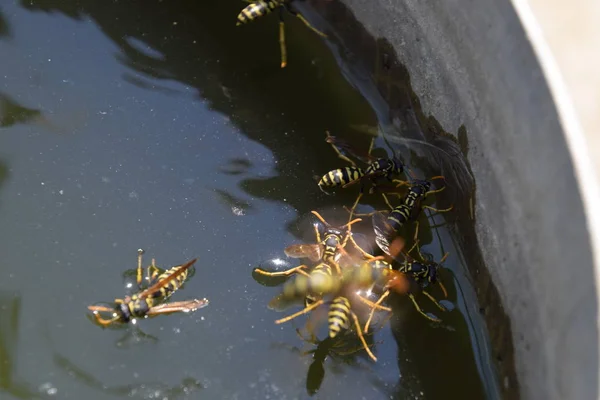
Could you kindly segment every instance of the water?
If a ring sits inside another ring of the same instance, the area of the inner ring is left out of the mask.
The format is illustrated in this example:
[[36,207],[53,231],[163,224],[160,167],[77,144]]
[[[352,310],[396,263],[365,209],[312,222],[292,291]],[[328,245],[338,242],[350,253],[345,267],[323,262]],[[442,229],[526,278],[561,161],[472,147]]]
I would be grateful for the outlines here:
[[[272,322],[283,315],[265,307],[278,289],[263,287],[252,280],[251,269],[263,260],[283,255],[283,247],[311,236],[305,231],[307,213],[316,208],[334,222],[344,214],[339,205],[351,203],[353,195],[325,196],[318,189],[312,177],[342,165],[324,141],[324,130],[366,146],[369,138],[349,126],[377,126],[376,114],[362,96],[345,80],[325,43],[293,18],[287,18],[288,68],[280,71],[276,15],[236,29],[234,19],[245,3],[172,1],[110,2],[44,0],[4,3],[0,9],[0,50],[2,56],[0,99],[0,272],[0,392],[5,399],[87,399],[306,398],[317,388],[316,398],[470,398],[495,397],[480,321],[470,314],[461,294],[472,289],[451,284],[453,275],[461,282],[460,253],[453,251],[448,231],[433,235],[423,228],[425,249],[438,260],[446,249],[452,252],[445,277],[456,310],[443,315],[444,323],[438,326],[422,318],[405,299],[398,300],[398,314],[376,335],[378,363],[371,363],[362,352],[349,357],[325,359],[323,384],[311,355],[300,353],[315,348],[299,340],[293,327],[302,327],[302,321],[277,326]],[[101,329],[86,318],[86,305],[124,296],[122,272],[135,267],[136,250],[141,247],[164,268],[199,256],[195,275],[173,300],[207,296],[212,304],[196,313],[156,318],[125,329]]]

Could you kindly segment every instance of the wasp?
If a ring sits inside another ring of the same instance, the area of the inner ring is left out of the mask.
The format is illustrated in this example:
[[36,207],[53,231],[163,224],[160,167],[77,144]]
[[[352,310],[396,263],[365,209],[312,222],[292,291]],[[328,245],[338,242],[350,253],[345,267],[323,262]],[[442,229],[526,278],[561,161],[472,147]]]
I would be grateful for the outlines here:
[[[372,139],[367,153],[365,155],[358,152],[347,143],[333,136],[327,131],[327,135],[326,142],[330,144],[340,159],[350,162],[351,166],[332,170],[322,176],[318,183],[320,190],[327,194],[326,188],[341,186],[342,188],[346,188],[355,184],[360,183],[360,190],[359,195],[350,209],[350,219],[352,219],[353,213],[364,192],[364,181],[370,181],[372,185],[372,192],[376,186],[376,180],[379,178],[384,178],[389,181],[393,181],[393,177],[401,174],[405,171],[406,167],[401,161],[394,158],[376,158],[371,155],[375,138]],[[355,162],[343,153],[351,153],[357,158],[368,164],[364,170],[357,166]],[[392,208],[386,195],[381,193],[387,205]]]
[[294,0],[258,0],[251,3],[240,12],[237,17],[237,26],[253,21],[277,9],[279,10],[279,37],[281,56],[281,68],[285,68],[287,64],[287,53],[285,41],[285,33],[283,15],[284,10],[297,17],[310,29],[321,36],[326,38],[326,35],[312,26],[303,16],[292,9],[290,4]]
[[[439,209],[426,205],[422,205],[423,200],[429,195],[440,192],[445,189],[445,186],[439,189],[431,190],[431,180],[440,179],[444,179],[444,176],[436,176],[426,180],[414,179],[410,182],[400,181],[397,186],[409,185],[408,191],[398,206],[392,207],[388,204],[392,211],[377,211],[367,214],[355,214],[358,216],[372,216],[373,227],[375,234],[375,241],[380,249],[387,255],[391,255],[390,244],[391,241],[405,224],[411,221],[415,221],[422,209],[428,209],[439,213],[451,211],[453,206],[443,209]],[[419,223],[417,220],[415,226],[414,240],[416,246],[419,228]],[[387,217],[383,213],[388,213]]]
[[[142,289],[143,274],[142,261],[143,249],[138,249],[138,264],[136,272],[136,280],[140,291],[123,299],[115,299],[115,304],[113,308],[101,306],[88,306],[89,310],[93,312],[96,320],[101,326],[107,326],[117,322],[126,323],[135,318],[141,318],[177,312],[190,312],[208,305],[208,299],[196,299],[177,302],[164,303],[170,296],[182,286],[189,274],[189,269],[198,259],[193,259],[184,264],[175,266],[161,273],[154,260],[147,270],[147,279],[149,287]],[[100,316],[98,312],[113,312],[113,318],[107,319]]]
[[[327,222],[318,212],[313,210],[311,213],[316,216],[323,225],[324,230],[321,234],[320,230],[321,226],[316,223],[313,226],[315,234],[318,243],[306,244],[295,244],[287,247],[284,251],[288,257],[297,258],[307,258],[314,262],[320,262],[334,268],[338,275],[341,271],[339,261],[340,257],[347,254],[344,250],[350,240],[356,249],[368,255],[355,241],[352,236],[351,229],[351,225],[358,222],[363,221],[359,218],[351,221],[340,227],[334,227]],[[258,268],[253,271],[257,273],[270,276],[288,276],[295,273],[308,276],[307,267],[305,264],[282,271],[271,272]]]
[[[354,247],[365,255],[369,256],[354,240],[351,231],[351,225],[362,220],[356,219],[338,228],[331,225],[316,211],[310,211],[321,221],[322,225],[316,224],[313,225],[317,242],[313,244],[297,244],[289,246],[285,249],[285,253],[288,257],[297,258],[308,258],[314,262],[319,262],[307,273],[308,268],[305,264],[282,271],[274,272],[266,271],[260,268],[255,268],[253,272],[273,277],[280,276],[289,276],[295,273],[316,279],[321,275],[331,277],[335,274],[339,275],[341,272],[339,261],[342,256],[349,256],[345,249],[349,240],[351,241]],[[319,293],[312,293],[305,296],[305,306],[309,306],[318,300]],[[321,225],[324,229],[324,232],[320,232]]]
[[[447,311],[447,308],[443,306],[425,289],[430,285],[437,283],[440,287],[444,294],[444,297],[448,297],[447,291],[443,284],[438,277],[438,270],[450,253],[446,253],[438,263],[434,262],[425,262],[423,257],[418,247],[418,241],[404,256],[405,260],[400,265],[397,271],[407,277],[419,287],[421,293],[428,297],[440,310]],[[365,332],[367,332],[371,320],[376,309],[381,309],[380,305],[383,301],[390,293],[389,284],[384,290],[379,299],[375,302],[365,326]],[[428,319],[437,322],[442,322],[439,318],[430,315],[424,312],[418,304],[411,290],[409,290],[408,295],[418,312]],[[411,258],[409,254],[416,245],[421,260],[421,262]],[[399,246],[396,250],[401,253],[405,241],[401,241]],[[387,267],[392,268],[391,264],[387,263]]]

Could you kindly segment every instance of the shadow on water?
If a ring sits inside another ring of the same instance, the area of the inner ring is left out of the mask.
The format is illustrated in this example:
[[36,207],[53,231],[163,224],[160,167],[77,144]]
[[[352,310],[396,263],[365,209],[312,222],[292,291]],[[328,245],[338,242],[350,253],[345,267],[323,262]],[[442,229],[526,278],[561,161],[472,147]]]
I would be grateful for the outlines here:
[[19,104],[12,98],[4,94],[0,93],[0,127],[6,128],[16,124],[29,122],[41,116],[41,111],[39,110],[25,107]]
[[121,397],[146,399],[153,398],[157,398],[178,399],[203,389],[202,383],[193,378],[184,378],[180,384],[174,387],[170,387],[164,384],[148,383],[144,383],[132,385],[112,386],[108,386],[99,381],[93,374],[88,373],[65,357],[55,354],[54,358],[54,362],[57,368],[67,373],[80,383],[88,387],[97,391]]
[[[189,95],[184,90],[168,88],[169,80],[177,81],[190,88],[213,109],[225,115],[246,137],[270,149],[276,161],[276,175],[270,178],[250,177],[261,166],[247,158],[237,157],[224,161],[219,169],[220,174],[243,178],[240,185],[249,196],[290,204],[299,217],[286,226],[294,236],[301,238],[300,219],[313,209],[341,211],[339,206],[353,201],[351,192],[329,197],[319,192],[312,177],[341,165],[324,139],[325,129],[359,145],[367,145],[374,127],[382,125],[383,139],[377,142],[378,147],[401,149],[407,162],[425,177],[442,173],[448,177],[449,189],[437,204],[442,208],[453,203],[457,210],[448,217],[450,227],[456,218],[468,218],[468,205],[472,183],[459,156],[460,144],[431,117],[424,116],[411,86],[406,68],[399,64],[383,42],[371,48],[374,60],[378,59],[377,52],[390,54],[380,62],[387,75],[388,90],[397,101],[384,115],[378,107],[371,109],[372,99],[360,96],[344,79],[325,45],[294,18],[287,18],[289,67],[280,71],[277,38],[277,19],[273,17],[242,27],[235,28],[235,17],[245,3],[236,1],[209,2],[169,1],[97,2],[93,1],[23,0],[21,6],[31,11],[59,12],[76,20],[92,20],[119,49],[115,58],[129,70],[121,76],[124,81],[141,88],[174,96]],[[370,383],[393,398],[425,391],[428,398],[441,398],[443,394],[463,398],[494,397],[493,390],[484,387],[476,358],[486,358],[482,350],[474,356],[469,334],[473,328],[460,312],[448,313],[443,326],[433,326],[419,316],[404,299],[398,299],[394,307],[399,311],[391,324],[398,345],[399,385],[392,389],[375,380]],[[130,385],[108,388],[91,374],[76,366],[65,357],[54,355],[56,365],[89,387],[119,395],[127,395],[151,386]],[[315,353],[315,364],[308,369],[307,391],[311,394],[317,391],[323,378],[322,364],[335,375],[339,365],[324,357],[320,347]],[[251,212],[251,204],[224,190],[218,189],[214,192],[228,207]],[[438,246],[440,242],[438,230],[423,229],[421,244]],[[35,111],[23,108],[1,119],[15,125],[25,115],[35,116]],[[448,284],[450,299],[458,302],[463,296],[461,287]],[[186,379],[176,388],[166,389],[172,397],[186,391],[189,383]],[[2,102],[13,108],[14,101],[4,96]],[[368,204],[381,208],[379,202],[369,200]],[[433,373],[440,365],[444,365],[443,372]],[[424,148],[410,143],[429,143]],[[445,275],[457,275],[455,269]],[[337,7],[336,1],[326,7]],[[334,15],[345,15],[336,9]],[[467,136],[458,132],[459,139]],[[435,218],[437,224],[445,221]]]
[[19,327],[21,308],[21,298],[17,295],[5,293],[0,293],[0,389],[4,392],[8,393],[19,399],[35,399],[41,397],[39,393],[33,389],[31,384],[22,381],[17,375],[16,354],[18,349]]
[[0,37],[5,37],[10,36],[10,28],[7,21],[4,16],[1,10],[0,11]]

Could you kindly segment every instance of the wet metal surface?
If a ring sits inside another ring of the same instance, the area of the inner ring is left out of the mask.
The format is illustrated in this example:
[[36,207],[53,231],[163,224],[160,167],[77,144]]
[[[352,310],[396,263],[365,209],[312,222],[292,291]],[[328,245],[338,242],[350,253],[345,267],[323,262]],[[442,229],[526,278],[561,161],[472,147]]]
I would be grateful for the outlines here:
[[[329,219],[344,216],[340,206],[354,200],[351,193],[325,197],[312,178],[343,165],[324,141],[324,130],[366,146],[369,138],[350,126],[377,126],[376,116],[362,96],[345,80],[327,46],[296,19],[287,17],[288,69],[279,70],[276,15],[236,29],[234,21],[244,2],[137,1],[132,2],[54,1],[17,1],[0,7],[0,50],[3,55],[0,94],[0,270],[0,394],[9,399],[58,398],[62,399],[163,398],[306,399],[317,383],[318,373],[306,376],[313,359],[295,332],[301,321],[277,326],[272,322],[283,315],[265,307],[278,289],[261,286],[252,279],[251,269],[263,260],[283,255],[283,247],[308,237],[302,222],[313,208]],[[325,378],[314,398],[495,398],[482,326],[468,314],[463,295],[473,289],[450,284],[453,276],[463,283],[460,253],[453,248],[450,231],[439,229],[421,238],[426,250],[439,260],[445,250],[451,252],[445,277],[455,310],[443,315],[444,321],[439,327],[422,318],[405,298],[398,300],[396,317],[376,335],[378,363],[372,364],[362,351],[349,359],[327,358],[323,364]],[[155,318],[125,329],[101,329],[86,319],[86,305],[124,296],[122,272],[135,267],[137,249],[141,247],[164,268],[198,257],[195,275],[173,300],[208,297],[212,304],[196,313]]]

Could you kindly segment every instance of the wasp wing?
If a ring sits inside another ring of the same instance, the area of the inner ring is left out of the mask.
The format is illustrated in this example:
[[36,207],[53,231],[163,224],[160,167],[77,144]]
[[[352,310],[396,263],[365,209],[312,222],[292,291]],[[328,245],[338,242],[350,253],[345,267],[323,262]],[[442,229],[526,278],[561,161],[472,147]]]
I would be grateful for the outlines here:
[[163,314],[168,314],[178,312],[191,312],[196,310],[202,308],[206,307],[209,303],[208,299],[204,298],[205,299],[196,299],[184,301],[166,303],[153,307],[148,311],[147,315],[151,316]]
[[198,260],[194,259],[187,262],[174,272],[165,278],[159,281],[143,291],[137,296],[141,299],[143,299],[159,290],[173,280],[182,274]]
[[285,248],[284,252],[288,257],[297,258],[309,258],[311,261],[316,262],[320,260],[322,256],[323,250],[322,246],[319,244],[295,244]]

